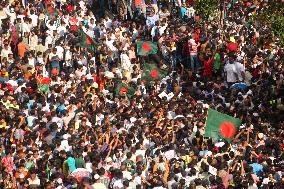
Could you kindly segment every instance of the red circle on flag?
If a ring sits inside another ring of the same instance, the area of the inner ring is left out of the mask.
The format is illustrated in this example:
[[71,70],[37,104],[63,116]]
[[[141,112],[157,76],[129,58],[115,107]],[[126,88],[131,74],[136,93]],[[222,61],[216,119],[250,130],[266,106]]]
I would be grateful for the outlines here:
[[77,30],[77,29],[76,25],[73,25],[71,26],[73,31],[76,32]]
[[151,77],[153,78],[157,78],[159,76],[159,72],[157,70],[153,70],[151,73]]
[[51,7],[47,9],[47,12],[50,14],[54,12],[54,9]]
[[236,128],[235,127],[233,123],[229,122],[224,122],[220,125],[219,129],[221,134],[224,138],[233,138],[235,133]]
[[128,92],[128,89],[126,87],[122,87],[119,92],[120,95],[124,95],[123,94]]
[[142,49],[146,52],[147,52],[151,51],[151,47],[148,43],[144,42],[142,45]]
[[92,44],[92,40],[89,38],[86,39],[86,44],[91,45]]

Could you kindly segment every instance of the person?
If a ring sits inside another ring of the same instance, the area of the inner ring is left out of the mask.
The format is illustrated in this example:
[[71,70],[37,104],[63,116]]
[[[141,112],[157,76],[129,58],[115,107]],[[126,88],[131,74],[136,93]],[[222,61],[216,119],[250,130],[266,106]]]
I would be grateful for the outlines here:
[[237,61],[236,63],[235,61],[235,65],[237,74],[237,81],[240,82],[244,82],[245,78],[245,68],[243,64]]
[[29,186],[30,187],[39,187],[40,185],[40,179],[38,178],[36,173],[35,170],[31,170],[30,173],[30,178],[28,178]]
[[95,175],[94,176],[94,184],[92,186],[93,188],[100,189],[107,189],[107,188],[104,184],[99,181],[100,176],[97,174]]
[[82,152],[76,155],[78,156],[75,158],[75,167],[78,168],[85,168],[86,167],[84,158],[83,157]]
[[68,172],[69,174],[76,170],[76,162],[71,152],[69,152],[68,155],[67,162],[68,168]]
[[19,57],[24,58],[25,54],[29,49],[27,45],[23,40],[23,38],[20,38],[18,46],[18,53]]
[[[265,11],[282,12],[279,2],[254,1],[235,1],[224,8],[221,2],[211,7],[214,13],[203,14],[198,1],[124,1],[126,6],[121,6],[122,1],[108,2],[115,13],[121,8],[123,16],[113,16],[111,11],[105,16],[104,1],[67,0],[53,1],[55,0],[37,1],[6,1],[0,3],[0,45],[1,49],[0,68],[0,176],[0,188],[111,188],[125,188],[130,189],[153,188],[157,189],[220,188],[281,188],[283,184],[283,155],[284,95],[283,49],[281,45],[281,37],[274,33],[274,24],[258,21],[259,16]],[[214,110],[233,120],[239,120],[235,127],[227,120],[216,129],[215,136],[208,134],[210,125],[210,114]],[[220,24],[220,15],[215,14],[216,7],[223,7],[225,12],[224,22]],[[182,20],[180,11],[183,5],[188,8]],[[145,42],[141,49],[137,45],[139,41]],[[144,51],[147,56],[141,56],[139,51]],[[251,24],[252,16],[257,24]]]
[[3,58],[8,58],[8,56],[11,52],[12,53],[11,49],[9,49],[9,45],[8,44],[4,44],[4,47],[1,51],[1,56],[0,54],[1,58],[1,59],[3,63]]
[[229,86],[230,85],[231,85],[235,83],[236,81],[237,83],[237,72],[234,59],[233,57],[229,57],[229,58],[225,66],[224,65],[224,70],[226,78],[226,80]]
[[198,44],[196,44],[195,40],[191,38],[189,41],[189,42],[188,46],[189,44],[190,54],[190,64],[191,70],[192,72],[196,72],[199,67],[197,57],[197,52]]

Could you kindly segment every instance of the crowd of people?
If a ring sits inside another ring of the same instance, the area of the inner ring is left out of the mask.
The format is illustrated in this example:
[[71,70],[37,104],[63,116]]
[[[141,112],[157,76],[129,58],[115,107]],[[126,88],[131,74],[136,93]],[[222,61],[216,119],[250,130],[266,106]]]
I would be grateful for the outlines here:
[[[1,53],[0,94],[0,154],[0,188],[11,189],[37,188],[54,189],[72,188],[115,189],[197,189],[247,188],[251,189],[264,188],[284,188],[283,142],[284,132],[284,97],[283,64],[284,52],[279,43],[278,37],[273,35],[269,26],[263,28],[251,19],[252,15],[257,14],[259,10],[269,8],[269,1],[263,0],[256,1],[242,0],[225,1],[225,5],[207,18],[194,8],[196,1],[122,0],[97,1],[73,0],[2,0],[0,6],[0,43]],[[242,119],[242,124],[231,142],[204,137],[208,107],[225,114]],[[169,74],[159,81],[144,82],[141,78],[145,63],[155,65]],[[138,56],[136,41],[151,41],[157,44],[159,53],[147,56]],[[81,39],[73,29],[75,25],[96,41],[96,50],[80,46]],[[134,96],[117,94],[115,90],[119,82],[135,88]],[[42,90],[41,80],[48,80],[48,90]],[[109,9],[109,15],[103,15],[104,9]],[[46,7],[52,7],[53,13]]]

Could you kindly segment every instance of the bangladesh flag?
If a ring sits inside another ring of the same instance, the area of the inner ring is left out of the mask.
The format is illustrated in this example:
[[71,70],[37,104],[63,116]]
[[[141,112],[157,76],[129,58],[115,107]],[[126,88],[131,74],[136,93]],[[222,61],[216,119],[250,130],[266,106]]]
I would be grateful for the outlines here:
[[121,83],[117,85],[115,92],[116,95],[120,96],[124,96],[125,94],[130,98],[134,95],[135,91],[135,89],[134,88],[129,86],[124,83]]
[[94,39],[93,39],[84,32],[85,31],[80,30],[81,34],[81,39],[80,46],[88,49],[94,52],[96,49],[98,45],[95,41]]
[[58,9],[55,8],[50,5],[47,5],[46,8],[45,13],[49,16],[47,17],[51,17],[53,15],[57,16],[60,15],[60,11],[59,13]]
[[48,77],[38,77],[37,79],[37,83],[40,84],[49,84],[51,81],[52,80]]
[[152,54],[156,54],[158,50],[157,43],[155,43],[148,41],[137,41],[137,47],[138,55],[142,56],[146,56]]
[[77,32],[81,32],[81,29],[76,25],[71,25],[70,29],[74,32],[77,33]]
[[161,69],[156,66],[157,65],[151,64],[145,64],[144,71],[143,69],[142,78],[141,76],[142,81],[144,80],[148,82],[153,81],[158,81],[162,79],[167,76],[167,71]]
[[241,120],[237,118],[235,118],[225,114],[223,114],[215,110],[211,109],[208,110],[208,115],[206,123],[205,137],[209,137],[217,139],[223,139],[229,141],[227,142],[231,142],[233,139],[238,129],[241,124]]
[[50,92],[49,87],[49,85],[47,84],[39,84],[38,86],[38,90],[41,92],[46,93]]

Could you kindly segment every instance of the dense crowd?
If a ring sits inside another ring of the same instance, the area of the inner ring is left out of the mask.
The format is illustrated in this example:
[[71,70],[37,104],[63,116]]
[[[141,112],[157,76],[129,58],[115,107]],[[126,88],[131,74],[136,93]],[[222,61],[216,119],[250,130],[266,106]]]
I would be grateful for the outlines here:
[[[194,7],[195,1],[123,0],[96,1],[76,0],[2,0],[0,6],[0,34],[1,62],[0,85],[0,134],[1,138],[0,151],[0,188],[30,188],[61,189],[65,188],[122,189],[195,189],[250,188],[283,188],[284,182],[283,165],[284,91],[283,70],[284,50],[279,45],[279,39],[271,33],[270,26],[262,27],[250,19],[252,15],[257,14],[259,10],[269,8],[269,1],[234,0],[220,6],[220,11],[206,19]],[[232,142],[204,137],[208,108],[243,120]],[[141,79],[145,63],[154,65],[167,72],[167,76],[158,81],[146,82]],[[158,53],[141,57],[137,53],[137,41],[151,41],[158,44]],[[81,38],[74,30],[74,25],[81,29],[96,42],[96,48],[91,50],[80,45]],[[115,91],[120,82],[136,89],[133,95],[118,95]],[[41,80],[48,80],[47,89],[42,89]],[[104,9],[108,9],[108,15],[104,14]],[[53,13],[46,7],[52,7]]]

